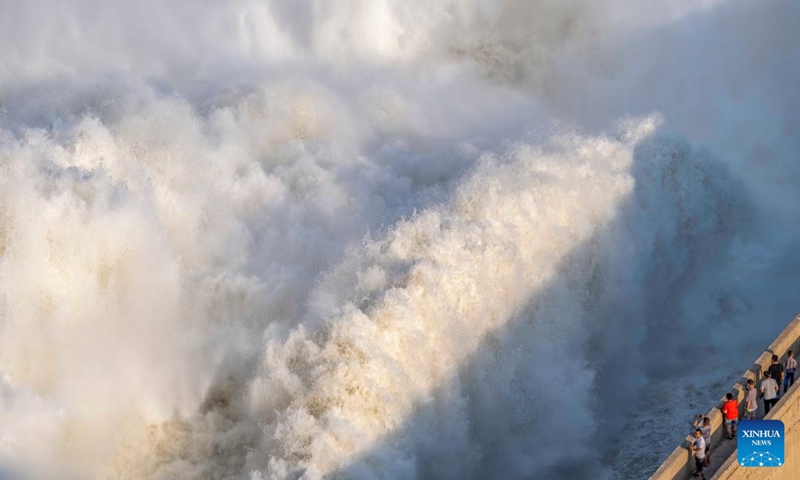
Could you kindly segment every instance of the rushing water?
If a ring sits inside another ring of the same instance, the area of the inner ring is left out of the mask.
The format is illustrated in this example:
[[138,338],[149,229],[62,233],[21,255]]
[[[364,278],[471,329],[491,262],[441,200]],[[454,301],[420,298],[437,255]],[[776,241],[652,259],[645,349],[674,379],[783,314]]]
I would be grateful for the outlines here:
[[632,479],[646,477],[685,435],[687,418],[707,409],[800,308],[800,4],[794,1],[450,0],[21,1],[5,0],[0,8],[0,476],[23,479],[467,479]]

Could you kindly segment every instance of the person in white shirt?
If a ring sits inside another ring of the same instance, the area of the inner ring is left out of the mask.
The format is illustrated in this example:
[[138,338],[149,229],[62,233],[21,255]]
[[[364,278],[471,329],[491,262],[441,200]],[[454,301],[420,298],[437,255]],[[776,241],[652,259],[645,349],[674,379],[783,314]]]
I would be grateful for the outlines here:
[[691,447],[691,449],[694,454],[697,473],[702,479],[706,479],[703,470],[705,465],[706,449],[706,444],[701,431],[698,427],[695,431],[694,435],[695,439]]
[[787,353],[787,358],[785,364],[785,366],[784,395],[793,384],[795,377],[795,373],[798,366],[798,362],[794,357],[794,353],[791,349]]
[[705,445],[705,464],[706,466],[710,465],[710,454],[709,456],[710,446],[711,428],[710,417],[705,416],[703,420],[702,424],[699,428],[701,431]]
[[774,406],[778,399],[777,396],[779,389],[777,382],[771,378],[771,375],[769,371],[764,371],[764,380],[762,380],[760,389],[764,400],[765,416],[769,413],[770,409]]
[[703,438],[705,442],[705,451],[706,455],[705,460],[705,464],[708,465],[710,464],[710,456],[708,455],[710,448],[710,443],[711,429],[710,418],[700,413],[692,424],[693,430],[700,429],[702,433]]
[[758,405],[757,398],[757,391],[755,387],[753,379],[748,379],[746,389],[747,387],[747,394],[745,400],[745,410],[744,419],[749,420],[754,420]]

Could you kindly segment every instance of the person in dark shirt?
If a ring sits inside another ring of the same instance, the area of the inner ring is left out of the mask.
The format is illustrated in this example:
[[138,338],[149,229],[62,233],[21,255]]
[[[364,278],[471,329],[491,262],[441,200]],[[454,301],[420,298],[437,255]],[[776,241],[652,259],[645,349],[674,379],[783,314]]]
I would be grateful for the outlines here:
[[[772,355],[772,362],[768,370],[770,373],[770,377],[775,380],[779,387],[783,384],[784,376],[784,368],[783,364],[779,363],[778,360],[779,357],[776,355]],[[780,390],[778,394],[780,397]]]

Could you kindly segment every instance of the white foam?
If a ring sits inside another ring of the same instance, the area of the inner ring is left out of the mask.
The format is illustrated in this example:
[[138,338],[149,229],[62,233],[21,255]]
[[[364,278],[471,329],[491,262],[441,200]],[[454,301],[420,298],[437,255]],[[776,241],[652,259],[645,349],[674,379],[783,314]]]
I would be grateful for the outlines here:
[[[794,312],[797,293],[797,193],[798,112],[787,99],[798,98],[796,4],[786,1],[766,6],[721,2],[524,1],[183,2],[33,1],[0,4],[0,414],[0,466],[34,478],[319,478],[337,473],[348,478],[582,478],[638,478],[683,436],[674,419],[718,398],[728,383]],[[616,448],[645,426],[676,442],[637,446],[634,464]],[[699,356],[711,372],[682,378],[688,356]],[[671,419],[652,423],[648,413],[655,404],[669,406]],[[671,381],[682,391],[666,400],[658,395]]]

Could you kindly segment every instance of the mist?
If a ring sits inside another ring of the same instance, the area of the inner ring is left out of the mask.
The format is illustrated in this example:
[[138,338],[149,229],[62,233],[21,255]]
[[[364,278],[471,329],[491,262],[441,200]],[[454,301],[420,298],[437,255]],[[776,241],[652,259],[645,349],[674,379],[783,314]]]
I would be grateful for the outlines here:
[[0,474],[21,479],[545,478],[645,479],[685,436],[688,417],[711,406],[796,313],[800,285],[800,6],[791,1],[554,1],[148,1],[35,0],[0,4],[0,421]]

